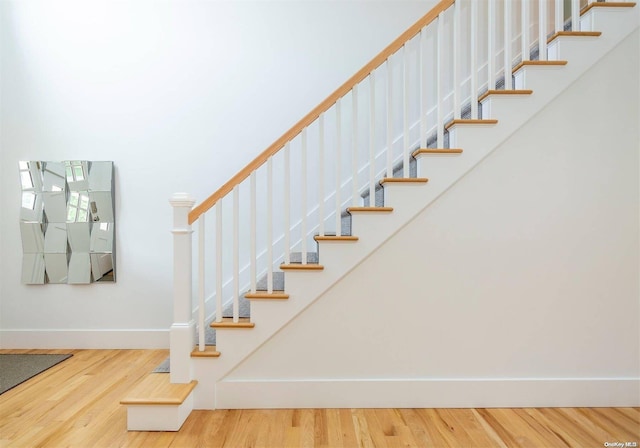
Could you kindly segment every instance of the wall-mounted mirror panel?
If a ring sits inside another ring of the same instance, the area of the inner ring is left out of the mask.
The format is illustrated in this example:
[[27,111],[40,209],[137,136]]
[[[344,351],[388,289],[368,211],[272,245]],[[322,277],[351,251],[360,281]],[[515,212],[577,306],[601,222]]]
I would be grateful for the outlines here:
[[44,166],[43,177],[43,191],[48,192],[62,192],[66,190],[65,171],[64,164],[56,162],[46,162],[42,165]]
[[91,283],[91,266],[89,253],[78,253],[72,252],[69,263],[68,283],[73,284],[86,284]]
[[91,233],[90,251],[94,253],[111,253],[113,247],[114,229],[112,223],[94,223]]
[[89,253],[90,247],[91,223],[87,222],[80,222],[76,223],[66,223],[67,229],[68,240],[71,252],[78,253],[82,252],[85,253]]
[[20,225],[23,249],[23,253],[44,253],[44,239],[43,224],[39,222],[21,222]]
[[44,192],[39,194],[43,197],[44,206],[47,222],[64,223],[66,215],[66,192]]
[[85,161],[64,161],[65,169],[65,173],[66,179],[69,189],[77,191],[88,190],[89,188],[88,184],[89,162]]
[[23,253],[22,276],[22,282],[28,284],[45,284],[45,270],[44,253]]
[[93,222],[114,222],[112,197],[109,191],[91,191],[89,194],[89,206],[91,213]]
[[91,258],[92,273],[93,275],[94,281],[113,281],[113,254],[103,254],[93,253],[90,254]]
[[22,282],[28,284],[59,283],[80,284],[115,281],[115,195],[113,162],[72,160],[59,162],[31,161],[19,161],[20,184],[22,189],[20,223],[23,249],[23,261]]
[[20,218],[21,222],[36,222],[38,223],[43,222],[43,202],[41,194],[37,194],[33,191],[22,191],[22,205],[20,213]]
[[113,169],[112,162],[92,162],[90,167],[89,176],[89,191],[101,191],[108,192],[113,190]]
[[45,269],[48,283],[63,284],[68,282],[68,255],[65,253],[44,253]]
[[66,224],[51,223],[48,224],[44,239],[44,254],[67,254],[67,229]]

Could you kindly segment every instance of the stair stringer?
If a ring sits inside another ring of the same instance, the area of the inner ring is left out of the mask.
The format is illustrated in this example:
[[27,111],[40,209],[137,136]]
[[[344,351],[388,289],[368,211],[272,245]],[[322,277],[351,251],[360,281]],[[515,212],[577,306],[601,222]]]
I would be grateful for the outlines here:
[[[562,57],[570,62],[565,67],[524,67],[516,75],[517,88],[533,89],[533,94],[518,100],[518,108],[511,107],[514,98],[491,97],[492,118],[498,119],[498,124],[489,126],[457,125],[450,129],[450,147],[461,147],[465,152],[459,156],[423,157],[419,158],[418,175],[430,177],[429,183],[422,185],[385,185],[385,204],[394,208],[391,214],[353,216],[353,234],[361,238],[356,243],[322,242],[319,246],[320,262],[326,269],[316,272],[286,272],[286,291],[290,296],[289,300],[280,302],[252,302],[252,321],[257,324],[253,330],[219,329],[217,335],[217,345],[223,356],[212,360],[192,359],[192,371],[199,384],[195,391],[194,409],[209,409],[234,407],[227,402],[217,403],[216,384],[223,381],[227,375],[341,279],[348,274],[480,162],[548,104],[638,27],[640,7],[626,9],[627,14],[611,13],[603,9],[589,11],[603,36],[575,42],[562,48]],[[448,165],[446,169],[431,171],[435,160]]]

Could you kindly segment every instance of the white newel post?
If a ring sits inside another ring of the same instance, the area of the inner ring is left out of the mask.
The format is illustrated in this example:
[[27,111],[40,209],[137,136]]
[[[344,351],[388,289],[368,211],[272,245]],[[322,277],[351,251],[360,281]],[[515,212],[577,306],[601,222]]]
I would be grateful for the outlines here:
[[190,354],[194,347],[195,322],[192,317],[192,228],[188,221],[188,215],[196,202],[186,193],[175,193],[169,201],[173,208],[173,230],[174,251],[173,266],[174,299],[173,322],[170,332],[170,383],[188,383],[192,380],[191,371]]

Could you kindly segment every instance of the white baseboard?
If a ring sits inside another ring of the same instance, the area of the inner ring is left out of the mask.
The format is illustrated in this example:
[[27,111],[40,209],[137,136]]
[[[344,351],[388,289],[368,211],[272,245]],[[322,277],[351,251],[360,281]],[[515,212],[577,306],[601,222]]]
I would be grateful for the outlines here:
[[169,328],[166,329],[151,329],[147,330],[131,329],[81,329],[77,330],[55,329],[0,330],[0,349],[7,349],[169,349]]
[[535,407],[640,407],[640,377],[634,378],[583,378],[465,379],[347,380],[313,380],[223,381],[218,383],[216,389],[216,409],[253,408],[378,408],[382,407],[417,408]]

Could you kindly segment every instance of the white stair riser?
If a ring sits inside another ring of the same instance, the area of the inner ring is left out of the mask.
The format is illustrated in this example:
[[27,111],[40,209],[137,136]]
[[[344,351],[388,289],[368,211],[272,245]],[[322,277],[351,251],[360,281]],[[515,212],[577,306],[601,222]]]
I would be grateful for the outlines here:
[[636,7],[626,8],[611,8],[599,7],[593,8],[581,17],[580,26],[580,31],[601,31],[603,34],[618,40],[627,33],[620,34],[631,27],[637,26],[638,20],[638,8],[636,4]]
[[565,60],[572,55],[575,60],[575,55],[582,51],[592,51],[593,45],[596,44],[600,37],[592,36],[558,36],[553,42],[549,44],[548,51],[548,60]]
[[487,139],[491,139],[492,131],[498,126],[495,124],[460,124],[452,126],[449,130],[449,135],[450,147],[455,148],[461,148],[466,151],[470,142],[476,142],[480,145],[486,147],[486,143],[482,143]]
[[527,113],[522,109],[523,103],[526,107],[526,102],[530,100],[530,95],[523,94],[521,95],[492,95],[481,101],[482,113],[483,118],[488,118],[497,119],[500,124],[504,124],[505,120],[510,120],[514,114],[524,115]]
[[130,431],[178,431],[193,409],[193,398],[194,390],[181,405],[131,405],[127,406],[127,429]]

